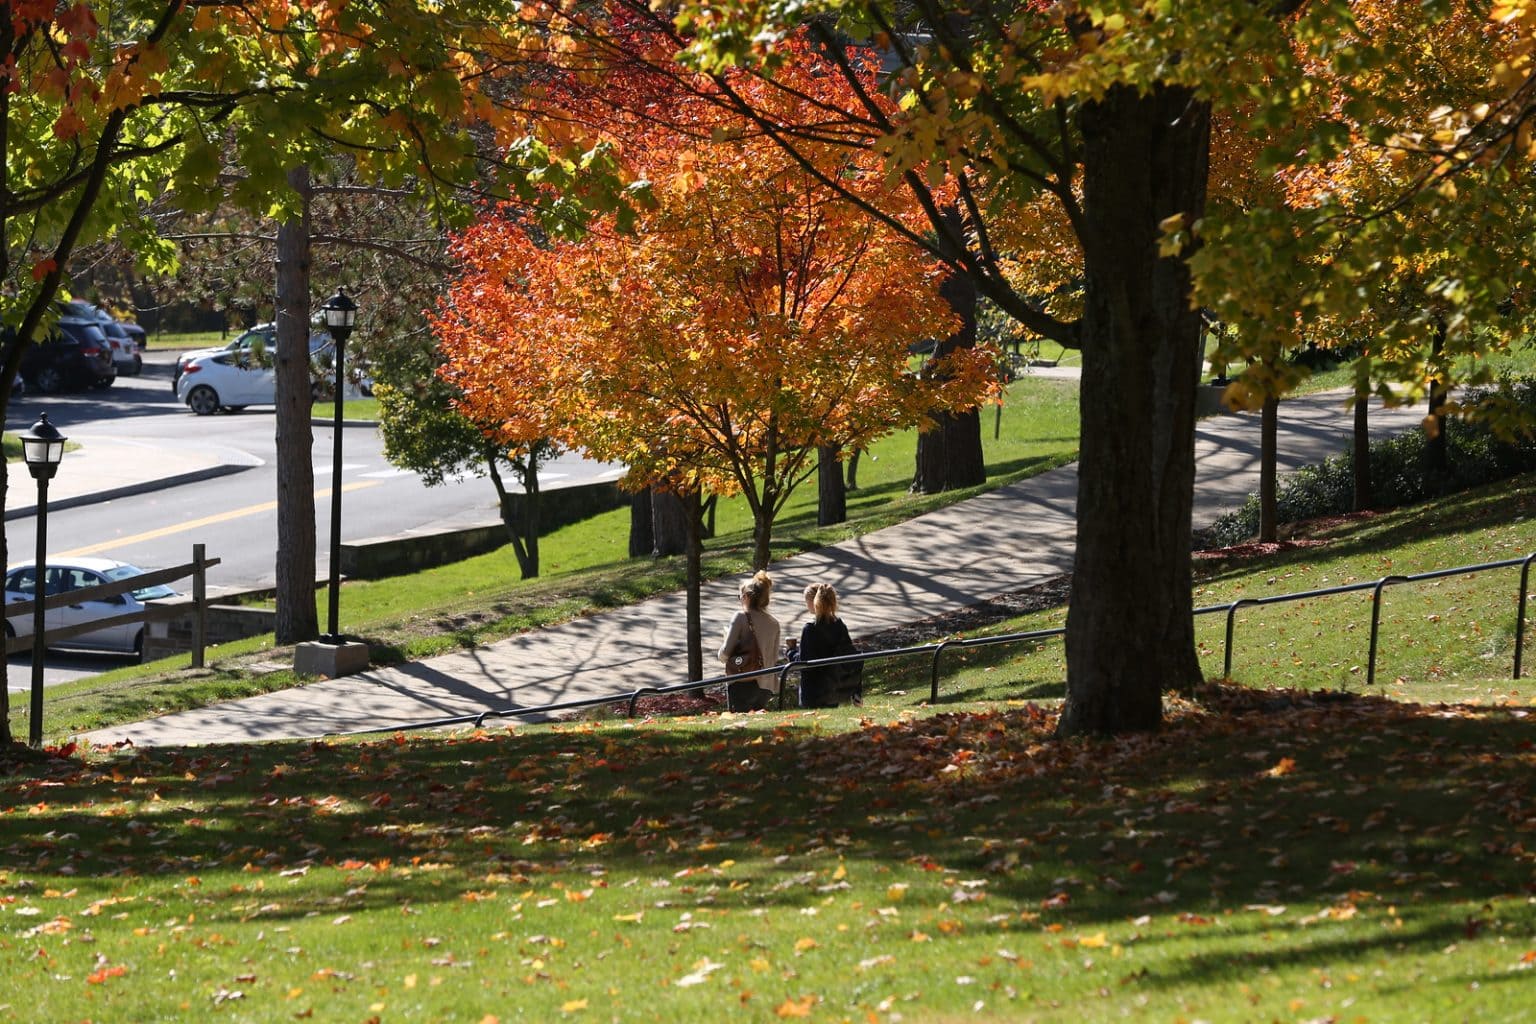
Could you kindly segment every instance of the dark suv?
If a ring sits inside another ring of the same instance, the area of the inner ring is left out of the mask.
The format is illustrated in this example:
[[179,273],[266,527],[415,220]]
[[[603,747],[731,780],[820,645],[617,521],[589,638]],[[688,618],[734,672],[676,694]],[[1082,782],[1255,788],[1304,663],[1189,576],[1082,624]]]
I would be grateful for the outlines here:
[[58,321],[55,333],[43,343],[30,345],[22,357],[20,371],[27,384],[43,394],[74,388],[111,386],[118,374],[111,355],[111,346],[96,323],[77,318],[65,318]]

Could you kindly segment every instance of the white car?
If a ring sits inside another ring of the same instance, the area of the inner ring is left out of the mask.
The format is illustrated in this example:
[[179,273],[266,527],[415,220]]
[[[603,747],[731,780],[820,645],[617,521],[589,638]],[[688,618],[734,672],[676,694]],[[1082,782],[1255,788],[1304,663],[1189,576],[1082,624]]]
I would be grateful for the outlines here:
[[[185,358],[176,387],[177,398],[198,415],[208,415],[221,411],[238,411],[250,405],[271,405],[275,403],[275,368],[263,352],[234,348]],[[311,397],[317,400],[330,394],[331,371],[334,349],[326,335],[311,337],[312,382]],[[355,386],[348,386],[348,393],[355,392]]]
[[[172,381],[173,393],[179,391],[179,380],[189,363],[201,357],[223,353],[243,353],[259,361],[270,361],[270,355],[276,342],[276,323],[263,323],[247,329],[224,344],[187,351],[180,354],[173,370]],[[323,330],[312,332],[309,343],[312,358],[318,352],[330,346],[329,336]]]
[[[148,602],[177,596],[176,590],[164,585],[155,585],[104,598],[89,599],[45,611],[45,631],[141,612]],[[44,581],[45,596],[78,590],[143,575],[143,570],[127,563],[101,558],[76,558],[65,564],[48,564]],[[57,645],[64,647],[142,654],[145,624],[141,621],[116,625],[66,638]],[[33,600],[36,592],[35,562],[24,562],[7,569],[4,588],[6,605]],[[6,638],[32,636],[33,615],[29,613],[4,620]]]

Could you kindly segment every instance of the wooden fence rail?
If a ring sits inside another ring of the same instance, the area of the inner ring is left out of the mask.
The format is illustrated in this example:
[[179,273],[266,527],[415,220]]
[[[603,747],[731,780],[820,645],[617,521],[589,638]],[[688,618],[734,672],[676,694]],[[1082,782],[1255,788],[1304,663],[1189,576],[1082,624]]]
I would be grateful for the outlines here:
[[[123,580],[46,596],[43,602],[44,611],[77,604],[90,600],[100,600],[148,587],[174,582],[191,576],[193,582],[194,642],[191,654],[192,667],[204,667],[207,604],[206,589],[206,572],[222,560],[205,558],[205,545],[195,544],[191,563],[149,572]],[[60,628],[44,630],[44,642],[47,647],[56,646],[71,637],[113,626],[175,618],[185,612],[180,605],[147,605],[143,611],[104,618]],[[36,601],[29,600],[5,604],[4,615],[7,620],[25,617],[29,623]],[[30,634],[22,636],[6,636],[6,656],[34,649],[34,637]]]

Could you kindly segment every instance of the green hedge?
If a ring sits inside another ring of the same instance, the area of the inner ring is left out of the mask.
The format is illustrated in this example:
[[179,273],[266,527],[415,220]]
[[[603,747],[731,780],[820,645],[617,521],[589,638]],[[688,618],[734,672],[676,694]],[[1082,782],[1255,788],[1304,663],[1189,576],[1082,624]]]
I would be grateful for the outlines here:
[[[1399,507],[1536,469],[1536,378],[1503,379],[1496,387],[1469,391],[1460,402],[1464,414],[1446,421],[1447,465],[1444,475],[1430,474],[1427,458],[1428,439],[1421,429],[1374,441],[1369,448],[1375,509]],[[1350,512],[1353,504],[1353,454],[1347,451],[1316,465],[1304,467],[1280,480],[1277,495],[1278,519],[1283,524]],[[1197,538],[1201,546],[1220,547],[1247,541],[1257,534],[1259,522],[1259,496],[1252,493],[1240,508],[1221,517]]]

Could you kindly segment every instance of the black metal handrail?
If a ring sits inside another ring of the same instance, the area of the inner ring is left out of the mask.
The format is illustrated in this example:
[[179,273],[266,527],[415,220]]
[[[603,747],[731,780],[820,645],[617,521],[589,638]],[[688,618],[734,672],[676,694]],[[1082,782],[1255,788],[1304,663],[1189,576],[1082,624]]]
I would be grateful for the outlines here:
[[[1521,558],[1463,566],[1408,575],[1389,575],[1375,580],[1286,594],[1239,598],[1227,603],[1194,609],[1193,616],[1226,613],[1223,676],[1231,678],[1236,612],[1241,608],[1278,604],[1368,590],[1372,591],[1372,608],[1366,685],[1374,685],[1382,593],[1388,586],[1465,575],[1517,566],[1521,568],[1516,622],[1513,679],[1521,679],[1531,564],[1536,560],[1535,552]],[[352,733],[358,735],[472,724],[480,728],[487,719],[542,715],[627,701],[628,715],[633,718],[639,698],[693,691],[762,676],[766,670],[755,670],[666,686],[637,688],[633,691],[533,707],[496,709],[399,726],[372,728]],[[939,669],[942,656],[948,650],[1028,642],[1066,635],[1065,626],[1049,629],[970,638],[951,638],[932,644],[864,652],[808,661],[791,661],[775,667],[780,683],[778,705],[783,709],[788,673],[814,667],[932,654],[930,703],[939,700]]]

